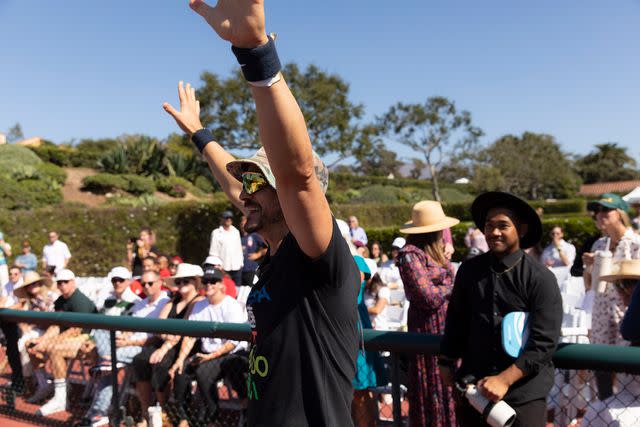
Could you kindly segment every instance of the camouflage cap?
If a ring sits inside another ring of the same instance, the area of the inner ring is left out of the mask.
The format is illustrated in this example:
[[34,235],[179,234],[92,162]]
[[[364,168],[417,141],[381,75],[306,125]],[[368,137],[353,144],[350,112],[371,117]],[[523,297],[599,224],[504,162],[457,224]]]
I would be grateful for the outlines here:
[[[274,189],[277,188],[275,178],[268,161],[264,148],[262,147],[251,157],[228,162],[226,166],[227,171],[239,181],[242,181],[242,173],[246,171],[249,165],[254,165],[258,167],[265,177],[267,181]],[[326,193],[329,180],[329,173],[327,168],[314,150],[313,154],[315,174],[320,183],[323,193]]]

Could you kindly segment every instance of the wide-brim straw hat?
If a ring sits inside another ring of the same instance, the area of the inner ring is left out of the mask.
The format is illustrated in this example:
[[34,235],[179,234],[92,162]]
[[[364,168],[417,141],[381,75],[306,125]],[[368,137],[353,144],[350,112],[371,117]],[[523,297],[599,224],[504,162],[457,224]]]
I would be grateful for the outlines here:
[[476,226],[481,230],[484,230],[487,213],[494,208],[506,208],[513,212],[521,222],[527,224],[527,231],[520,239],[520,247],[524,249],[529,248],[535,245],[540,241],[542,234],[542,224],[539,216],[533,208],[525,201],[510,193],[494,191],[495,192],[486,192],[476,197],[471,207],[472,217]]
[[24,275],[22,283],[15,287],[14,286],[13,292],[16,297],[20,299],[25,299],[29,297],[27,291],[27,287],[32,284],[39,282],[44,286],[48,287],[49,289],[53,289],[53,284],[52,280],[46,277],[41,277],[37,272],[33,271],[29,271]]
[[193,264],[183,263],[177,266],[176,276],[167,277],[162,280],[168,285],[173,285],[176,279],[196,277],[202,277],[204,274],[202,267]]
[[640,280],[640,259],[634,259],[632,260],[622,260],[621,262],[613,264],[611,273],[607,275],[600,276],[600,280],[610,282],[627,279],[636,280]]
[[460,222],[458,219],[446,216],[440,203],[436,201],[422,201],[415,204],[412,209],[411,220],[400,227],[400,233],[411,234],[416,234],[429,233],[443,230],[455,226]]

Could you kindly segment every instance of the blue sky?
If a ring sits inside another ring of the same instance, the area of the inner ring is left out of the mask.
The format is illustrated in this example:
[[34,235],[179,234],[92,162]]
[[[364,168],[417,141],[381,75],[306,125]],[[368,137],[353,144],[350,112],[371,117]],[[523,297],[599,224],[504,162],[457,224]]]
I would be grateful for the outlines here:
[[[640,0],[608,2],[587,0],[522,2],[504,1],[413,1],[387,2],[327,0],[320,2],[282,0],[267,2],[267,28],[278,33],[280,59],[305,64],[314,63],[350,82],[352,101],[363,103],[370,119],[396,102],[422,102],[432,95],[444,95],[455,101],[458,107],[471,111],[475,124],[485,130],[485,145],[506,133],[543,132],[555,135],[565,151],[585,154],[597,143],[613,141],[627,147],[634,156],[639,156],[640,48]],[[0,131],[20,122],[27,136],[40,136],[58,142],[87,137],[111,137],[126,133],[142,133],[163,137],[178,129],[160,107],[165,100],[176,104],[176,83],[181,79],[199,84],[199,74],[206,69],[225,76],[236,66],[230,50],[188,6],[188,0],[114,0],[106,1],[0,0]],[[394,146],[405,159],[411,155],[404,147]]]

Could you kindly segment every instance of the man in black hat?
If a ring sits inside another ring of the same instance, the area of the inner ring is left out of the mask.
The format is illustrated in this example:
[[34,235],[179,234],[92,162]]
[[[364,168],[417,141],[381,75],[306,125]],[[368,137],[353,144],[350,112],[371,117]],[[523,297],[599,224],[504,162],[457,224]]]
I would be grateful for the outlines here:
[[[491,401],[504,400],[516,410],[516,426],[544,426],[546,422],[546,397],[552,386],[554,369],[551,360],[557,344],[562,320],[562,300],[555,277],[548,269],[522,251],[536,244],[541,237],[542,229],[538,215],[526,202],[508,193],[488,192],[477,197],[472,206],[472,216],[478,228],[484,230],[490,251],[464,262],[458,271],[447,314],[444,338],[441,345],[440,370],[443,379],[449,384],[468,376],[473,376],[481,393]],[[527,312],[529,336],[517,358],[509,356],[503,348],[501,332],[502,320],[509,312]],[[458,403],[456,413],[462,426],[486,425],[483,415],[471,407],[463,397]],[[453,368],[457,359],[463,359],[459,369],[454,375]]]

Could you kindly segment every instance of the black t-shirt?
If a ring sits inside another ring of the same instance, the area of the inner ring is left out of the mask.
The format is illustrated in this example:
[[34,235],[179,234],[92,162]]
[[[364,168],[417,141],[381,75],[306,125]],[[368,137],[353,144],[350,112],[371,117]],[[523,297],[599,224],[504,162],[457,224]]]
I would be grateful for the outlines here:
[[[143,272],[143,259],[140,254],[141,250],[134,242],[135,248],[134,246],[132,265],[132,276],[137,277],[141,276]],[[159,254],[158,248],[154,245],[149,249],[149,253]]]
[[286,236],[274,256],[267,255],[258,271],[259,281],[253,286],[247,301],[247,309],[253,335],[250,357],[249,376],[247,381],[249,402],[248,419],[249,426],[351,426],[351,406],[358,344],[357,323],[357,300],[360,278],[359,272],[347,245],[334,220],[332,238],[325,253],[314,261],[304,254],[291,233]]
[[[84,313],[98,313],[95,304],[79,290],[77,288],[67,300],[62,295],[58,297],[54,303],[54,311]],[[67,329],[67,327],[59,327],[62,332]]]

